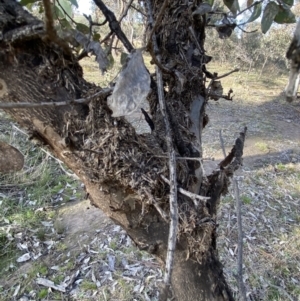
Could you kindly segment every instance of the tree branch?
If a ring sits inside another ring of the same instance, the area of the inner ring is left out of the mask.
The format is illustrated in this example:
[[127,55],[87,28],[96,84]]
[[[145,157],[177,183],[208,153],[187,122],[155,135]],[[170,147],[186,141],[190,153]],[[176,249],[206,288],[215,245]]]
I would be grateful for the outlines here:
[[[163,117],[164,122],[166,131],[166,137],[169,160],[170,194],[169,200],[170,210],[170,221],[167,253],[164,280],[165,287],[164,288],[161,295],[161,301],[167,300],[167,297],[170,290],[171,279],[174,261],[174,257],[176,246],[176,241],[178,225],[178,215],[177,192],[176,158],[172,138],[172,131],[167,111],[164,95],[164,90],[163,83],[162,72],[158,66],[156,66],[157,87],[158,97],[161,113]],[[152,41],[155,53],[157,53],[157,61],[160,63],[161,58],[158,47],[155,34],[153,34]],[[148,13],[148,21],[152,26],[153,22],[152,9],[150,0],[147,0],[146,2]]]
[[148,16],[138,8],[135,6],[131,4],[131,7],[135,10],[141,14],[145,17]]
[[241,207],[241,202],[239,194],[238,180],[235,177],[233,180],[233,184],[235,193],[236,203],[237,220],[238,234],[238,264],[237,262],[238,273],[237,277],[239,289],[239,293],[242,301],[247,301],[246,292],[245,287],[243,281],[243,233],[242,228]]
[[215,77],[214,80],[218,80],[225,77],[230,75],[235,72],[239,72],[240,70],[241,69],[237,68],[233,70],[220,76]]
[[103,2],[102,0],[94,0],[95,4],[97,5],[104,15],[107,20],[108,20],[111,31],[114,32],[121,41],[127,50],[130,52],[134,49],[130,42],[129,41],[126,36],[123,32],[113,12],[109,10]]
[[0,103],[0,109],[27,109],[54,106],[54,107],[70,105],[75,104],[87,104],[93,99],[96,97],[109,95],[112,91],[112,89],[110,88],[106,88],[101,91],[93,95],[86,98],[77,99],[69,101],[58,102],[50,101],[52,102],[31,103],[22,102],[14,103]]

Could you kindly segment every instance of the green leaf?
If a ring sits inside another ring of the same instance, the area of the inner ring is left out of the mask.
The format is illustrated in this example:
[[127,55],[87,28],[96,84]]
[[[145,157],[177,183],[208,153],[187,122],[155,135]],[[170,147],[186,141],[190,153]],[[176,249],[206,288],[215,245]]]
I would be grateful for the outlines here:
[[291,7],[294,5],[294,0],[283,0],[281,1]]
[[73,6],[74,5],[77,9],[78,7],[78,5],[77,0],[69,0]]
[[112,69],[114,65],[115,61],[112,55],[113,54],[108,54],[107,58],[108,58],[109,63],[107,69],[108,70]]
[[237,11],[240,11],[239,4],[238,0],[224,0],[224,3],[233,14],[236,15]]
[[90,31],[88,26],[82,23],[77,23],[76,28],[76,29],[84,34],[89,34]]
[[253,22],[255,20],[260,17],[262,10],[262,4],[261,2],[259,3],[254,6],[254,10],[253,10],[252,14],[248,20],[247,23]]
[[61,19],[65,18],[65,14],[63,13],[59,7],[55,6],[54,5],[54,9],[53,7],[54,11],[53,16],[55,20],[60,19]]
[[57,0],[59,1],[55,1],[55,7],[60,11],[63,16],[69,20],[72,15],[72,7],[71,2],[70,2],[67,0]]
[[38,2],[40,0],[21,0],[19,3],[24,6],[25,6],[32,3]]
[[72,26],[69,21],[65,18],[60,20],[59,21],[59,22],[62,28],[67,29],[71,29],[72,27]]
[[123,67],[127,61],[128,57],[128,53],[123,52],[121,53],[120,62]]
[[99,41],[101,37],[101,35],[99,33],[95,32],[93,34],[93,41],[99,42]]
[[44,7],[42,2],[41,1],[38,5],[39,11],[40,14],[44,14]]
[[279,24],[293,23],[297,22],[296,21],[295,15],[291,12],[292,11],[288,8],[279,7],[279,11],[277,15],[275,16],[274,21]]
[[269,2],[266,6],[264,10],[262,19],[261,24],[261,28],[263,33],[266,33],[270,28],[273,22],[273,21],[279,10],[279,6],[274,2]]

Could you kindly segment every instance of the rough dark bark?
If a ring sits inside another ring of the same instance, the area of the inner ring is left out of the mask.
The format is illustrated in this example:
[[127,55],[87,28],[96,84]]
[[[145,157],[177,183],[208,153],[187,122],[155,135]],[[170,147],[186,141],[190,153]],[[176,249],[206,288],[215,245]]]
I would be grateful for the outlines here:
[[[53,153],[78,175],[85,185],[93,204],[101,209],[112,219],[123,227],[139,247],[155,255],[164,262],[166,254],[169,224],[157,209],[158,207],[168,215],[168,202],[169,186],[160,178],[160,174],[168,178],[168,159],[164,158],[166,150],[165,132],[160,111],[157,105],[156,81],[152,82],[152,93],[148,97],[155,126],[153,133],[139,136],[131,125],[123,118],[112,118],[104,96],[94,98],[89,104],[72,104],[61,107],[8,110],[12,117],[50,148]],[[81,68],[76,60],[56,44],[45,39],[41,23],[21,8],[17,2],[9,0],[0,0],[0,77],[5,83],[0,98],[0,102],[56,102],[77,99],[92,95],[102,89],[84,81]],[[199,162],[193,161],[177,160],[178,184],[185,189],[210,197],[209,201],[201,203],[196,208],[192,200],[182,195],[178,197],[180,221],[172,282],[174,294],[177,300],[234,300],[224,278],[221,265],[218,260],[216,245],[217,209],[221,194],[227,191],[228,179],[241,159],[244,135],[240,136],[235,150],[219,170],[207,178],[203,177]],[[205,81],[203,74],[204,44],[204,26],[201,20],[193,20],[192,13],[195,6],[186,1],[174,0],[169,2],[161,22],[155,33],[163,63],[173,74],[164,74],[164,80],[169,89],[165,96],[167,108],[174,134],[173,141],[177,156],[186,157],[202,157],[201,136],[205,115],[205,102],[206,98]],[[152,2],[154,18],[160,11],[160,1]],[[197,42],[195,36],[190,34],[191,25],[196,35]]]

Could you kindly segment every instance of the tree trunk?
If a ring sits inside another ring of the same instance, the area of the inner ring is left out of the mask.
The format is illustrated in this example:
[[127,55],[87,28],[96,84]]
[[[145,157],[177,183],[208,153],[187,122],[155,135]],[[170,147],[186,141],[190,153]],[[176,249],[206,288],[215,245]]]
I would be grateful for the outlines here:
[[[45,107],[30,109],[14,109],[8,111],[15,120],[43,143],[79,177],[84,184],[93,204],[126,230],[130,236],[140,248],[154,254],[164,263],[166,254],[169,228],[169,186],[161,179],[160,175],[168,176],[168,160],[165,156],[166,151],[165,132],[160,111],[157,102],[156,82],[152,80],[152,91],[148,97],[155,129],[151,134],[137,135],[134,128],[123,117],[113,118],[106,102],[107,93],[93,97],[89,104],[72,104],[60,107]],[[0,91],[0,102],[28,102],[32,103],[69,101],[93,95],[102,89],[84,81],[82,75],[82,70],[75,58],[61,47],[45,38],[45,32],[40,27],[40,22],[23,10],[17,2],[9,0],[0,0],[0,78],[4,83]],[[172,281],[172,286],[176,300],[184,301],[193,300],[234,300],[225,281],[216,250],[217,207],[221,194],[227,191],[228,177],[232,174],[236,161],[240,160],[240,154],[231,156],[230,161],[235,158],[233,165],[226,163],[219,171],[215,171],[210,177],[203,177],[199,161],[177,160],[177,167],[178,184],[185,189],[210,197],[208,201],[195,206],[193,201],[181,194],[177,197],[180,217]],[[192,8],[187,1],[173,0],[167,6],[160,24],[155,32],[162,58],[162,65],[171,70],[170,74],[164,72],[165,95],[168,112],[174,134],[173,139],[175,149],[178,157],[202,157],[201,137],[205,116],[206,91],[202,65],[204,54],[203,44],[205,38],[203,20],[196,20],[191,17]],[[153,5],[154,21],[159,13],[161,4],[156,1]]]

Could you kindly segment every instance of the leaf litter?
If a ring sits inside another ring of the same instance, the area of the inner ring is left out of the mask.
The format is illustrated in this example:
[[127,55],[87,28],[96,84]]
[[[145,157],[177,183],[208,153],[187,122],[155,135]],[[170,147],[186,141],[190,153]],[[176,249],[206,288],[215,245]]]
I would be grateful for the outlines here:
[[[242,126],[248,126],[244,155],[244,164],[238,172],[242,207],[243,237],[243,263],[244,273],[243,278],[249,300],[300,300],[300,207],[300,132],[299,128],[300,118],[299,112],[296,108],[300,104],[294,103],[295,108],[287,105],[279,96],[272,99],[265,97],[263,102],[248,96],[246,101],[239,100],[229,103],[222,100],[218,103],[213,103],[208,106],[208,114],[210,118],[210,123],[204,131],[203,139],[204,143],[204,157],[212,157],[216,160],[223,159],[218,134],[221,128],[227,149],[231,148],[234,137],[233,133],[239,131]],[[230,187],[228,195],[223,198],[218,215],[218,247],[220,258],[224,266],[224,272],[236,298],[238,298],[237,267],[237,216],[233,189]]]

